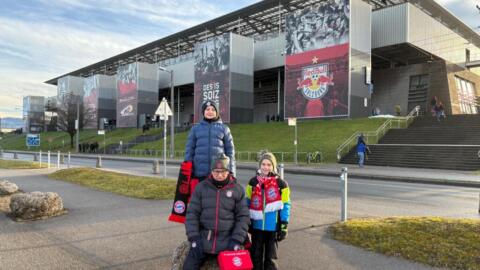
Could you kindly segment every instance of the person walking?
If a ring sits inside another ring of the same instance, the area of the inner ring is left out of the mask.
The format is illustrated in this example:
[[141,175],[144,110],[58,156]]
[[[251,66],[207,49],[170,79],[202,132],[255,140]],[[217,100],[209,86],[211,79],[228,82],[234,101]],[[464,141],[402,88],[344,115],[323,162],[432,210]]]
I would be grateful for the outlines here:
[[356,147],[357,153],[357,155],[359,159],[358,163],[359,167],[363,168],[366,155],[366,153],[368,150],[368,148],[364,140],[364,137],[362,133],[358,138]]

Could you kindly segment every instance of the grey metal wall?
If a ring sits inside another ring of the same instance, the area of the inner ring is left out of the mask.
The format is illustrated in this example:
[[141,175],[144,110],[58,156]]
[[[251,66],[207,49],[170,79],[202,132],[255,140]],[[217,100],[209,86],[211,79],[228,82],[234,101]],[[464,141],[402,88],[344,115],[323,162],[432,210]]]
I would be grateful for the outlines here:
[[[372,29],[373,33],[372,40],[372,48],[377,48],[404,43],[410,43],[426,51],[453,63],[464,67],[466,59],[465,54],[465,49],[470,49],[471,61],[480,60],[480,49],[458,34],[452,29],[410,3],[402,4],[378,10],[373,12],[372,21]],[[480,74],[479,70],[471,70],[474,72]]]
[[138,115],[143,114],[153,115],[159,103],[158,98],[158,64],[152,64],[137,62],[138,76],[138,90],[137,95],[138,99]]
[[[283,54],[285,47],[285,33],[280,33],[281,36],[261,41],[258,40],[254,41],[253,49],[254,53],[254,65],[253,69],[256,71],[266,69],[283,66],[285,59]],[[194,59],[164,67],[166,68],[174,70],[174,86],[189,84],[193,84],[194,80]],[[166,72],[159,72],[159,89],[170,87],[170,75]]]
[[23,98],[23,117],[24,125],[23,130],[27,132],[39,132],[44,130],[45,122],[45,97],[41,96],[27,96]]
[[350,117],[360,117],[369,116],[371,109],[371,95],[369,91],[369,87],[366,83],[366,68],[371,68],[371,15],[372,13],[370,5],[360,0],[350,0],[350,11],[351,15],[350,22],[350,100],[349,104],[350,110]]
[[245,37],[231,33],[230,68],[230,123],[249,122],[253,122],[253,78],[254,56],[254,42],[252,38]]
[[397,44],[404,43],[407,41],[408,31],[408,26],[407,22],[408,18],[408,13],[407,6],[403,4],[377,10],[372,13],[372,48],[377,48]]
[[110,120],[116,120],[116,100],[117,96],[116,83],[116,78],[113,76],[99,75],[95,75],[98,76],[99,88],[98,111],[98,119],[100,122],[101,118],[107,118]]
[[279,36],[269,39],[261,41],[256,40],[254,44],[255,57],[254,62],[254,70],[259,70],[268,69],[276,67],[284,66],[285,62],[285,58],[284,53],[286,40],[285,37],[285,33],[281,32]]
[[424,50],[432,53],[450,62],[464,67],[466,59],[465,49],[469,49],[471,61],[480,60],[480,49],[472,44],[467,40],[440,22],[416,7],[409,3],[404,4],[408,10],[408,32],[407,41],[412,44]]
[[72,93],[75,95],[84,97],[83,96],[83,92],[84,78],[82,77],[71,76],[67,76],[63,78],[60,79],[64,79],[66,83],[66,87],[65,89],[66,93]]

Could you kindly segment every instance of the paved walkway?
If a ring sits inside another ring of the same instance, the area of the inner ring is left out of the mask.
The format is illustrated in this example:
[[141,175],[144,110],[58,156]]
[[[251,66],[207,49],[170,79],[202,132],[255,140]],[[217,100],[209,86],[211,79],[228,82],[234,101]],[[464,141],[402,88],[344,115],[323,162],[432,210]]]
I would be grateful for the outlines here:
[[[170,211],[171,201],[159,201],[135,199],[93,190],[73,184],[47,179],[46,174],[50,171],[45,170],[0,170],[0,178],[9,180],[16,183],[25,191],[54,191],[60,194],[69,213],[63,216],[35,222],[16,223],[0,214],[0,269],[170,269],[170,255],[179,242],[185,239],[183,225],[167,222],[167,217]],[[304,197],[296,200],[288,239],[280,243],[279,262],[283,269],[383,269],[432,269],[426,266],[397,258],[383,256],[339,243],[327,236],[328,225],[338,220],[338,199],[334,197],[327,199],[324,195],[317,198]],[[371,214],[378,215],[375,211],[386,213],[384,208],[376,210],[372,209]],[[323,205],[320,210],[316,205]]]

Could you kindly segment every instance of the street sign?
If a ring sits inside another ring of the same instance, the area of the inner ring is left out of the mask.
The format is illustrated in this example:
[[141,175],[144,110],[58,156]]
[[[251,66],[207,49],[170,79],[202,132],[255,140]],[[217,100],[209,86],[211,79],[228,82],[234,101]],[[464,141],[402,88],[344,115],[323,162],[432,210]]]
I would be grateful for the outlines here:
[[98,135],[105,135],[105,130],[98,130]]
[[40,146],[40,134],[27,134],[26,139],[26,146],[30,147],[31,146]]
[[155,115],[159,115],[161,120],[169,119],[168,118],[168,116],[172,116],[173,114],[171,109],[166,99],[164,98],[163,98],[155,113]]
[[288,125],[291,126],[296,126],[296,118],[288,118]]

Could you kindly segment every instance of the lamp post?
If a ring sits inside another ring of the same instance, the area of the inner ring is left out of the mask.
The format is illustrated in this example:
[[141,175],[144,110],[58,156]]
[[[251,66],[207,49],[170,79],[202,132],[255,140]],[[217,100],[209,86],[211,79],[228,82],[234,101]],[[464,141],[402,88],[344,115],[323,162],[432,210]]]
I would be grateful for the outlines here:
[[174,80],[173,82],[174,76],[174,71],[172,70],[166,69],[165,67],[159,66],[159,70],[164,71],[170,73],[170,83],[171,91],[170,89],[171,95],[170,102],[170,106],[172,109],[171,131],[170,150],[170,158],[174,158],[174,127],[175,123],[174,116],[174,103],[175,99],[174,90]]

